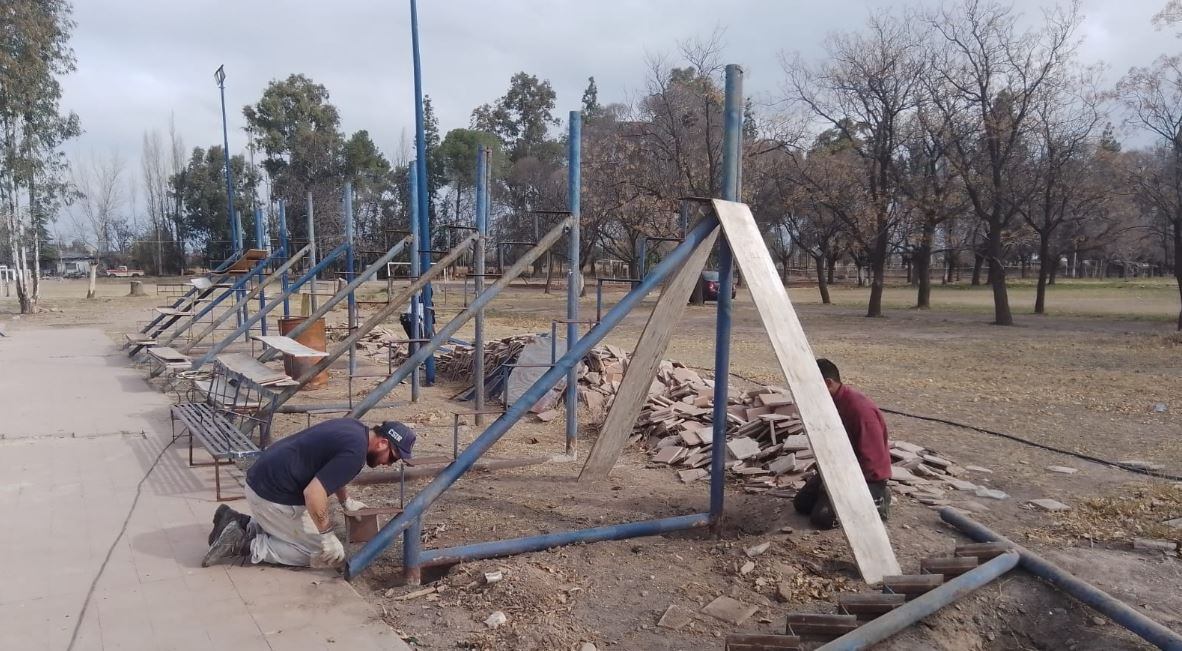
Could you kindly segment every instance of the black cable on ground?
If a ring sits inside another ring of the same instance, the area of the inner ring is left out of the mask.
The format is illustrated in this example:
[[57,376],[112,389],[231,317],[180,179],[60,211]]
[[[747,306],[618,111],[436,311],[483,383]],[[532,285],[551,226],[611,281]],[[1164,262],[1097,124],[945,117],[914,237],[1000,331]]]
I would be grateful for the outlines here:
[[1182,481],[1182,477],[1120,462],[1113,461],[1040,443],[1014,435],[940,418],[909,413],[886,408],[880,408],[883,412],[915,419],[938,423],[972,430],[1053,452],[1116,468],[1130,472],[1173,481]]
[[162,448],[137,485],[135,495],[117,536],[109,548],[89,588],[78,616],[75,625],[67,650],[72,651],[76,643],[85,616],[99,581],[104,573],[116,547],[125,535],[131,518],[139,502],[144,485],[167,451],[180,437],[175,435]]
[[[1040,443],[1014,435],[941,418],[921,415],[880,407],[883,412],[910,418],[943,424],[975,431],[999,437],[1041,449],[1120,469],[1129,472],[1182,483],[1182,477],[1120,462],[1113,461]],[[732,372],[729,375],[754,384],[763,384],[762,381]],[[696,370],[711,371],[703,367],[689,367]]]

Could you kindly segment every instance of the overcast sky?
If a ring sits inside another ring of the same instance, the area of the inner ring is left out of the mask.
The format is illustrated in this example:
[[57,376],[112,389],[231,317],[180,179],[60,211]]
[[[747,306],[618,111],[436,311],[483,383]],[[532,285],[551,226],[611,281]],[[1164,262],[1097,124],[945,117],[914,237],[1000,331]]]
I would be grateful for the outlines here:
[[[395,158],[402,132],[413,134],[413,93],[408,1],[400,0],[75,0],[77,72],[65,80],[64,108],[79,113],[85,134],[67,148],[71,157],[104,156],[114,149],[135,166],[144,130],[166,129],[171,112],[188,148],[222,142],[215,68],[225,63],[231,150],[244,150],[242,106],[257,100],[268,81],[301,71],[328,88],[347,132],[366,128],[388,156]],[[886,4],[869,0],[619,0],[420,0],[420,21],[425,92],[432,97],[443,130],[466,126],[472,108],[501,96],[512,73],[523,70],[551,81],[558,94],[556,115],[577,108],[588,76],[596,77],[602,102],[625,101],[643,88],[646,56],[674,52],[679,41],[724,29],[725,60],[745,66],[747,94],[766,100],[777,94],[782,75],[778,53],[799,51],[809,58],[820,56],[826,33],[862,24],[870,9]],[[1113,82],[1131,66],[1148,64],[1159,54],[1182,50],[1182,43],[1172,33],[1155,31],[1149,20],[1166,0],[1084,0],[1083,59],[1107,62]]]

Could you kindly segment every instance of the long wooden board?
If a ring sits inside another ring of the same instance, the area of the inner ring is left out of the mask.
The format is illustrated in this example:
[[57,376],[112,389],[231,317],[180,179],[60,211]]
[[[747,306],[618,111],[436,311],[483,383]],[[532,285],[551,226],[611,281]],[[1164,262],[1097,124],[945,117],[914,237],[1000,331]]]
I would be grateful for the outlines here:
[[294,380],[282,372],[265,366],[249,355],[241,353],[218,355],[217,359],[230,370],[240,374],[262,386],[290,386],[295,384]]
[[328,356],[328,352],[317,351],[288,337],[280,336],[255,336],[254,338],[269,347],[274,348],[286,355],[298,358],[320,358]]
[[648,390],[670,341],[680,322],[693,289],[699,278],[719,233],[716,228],[710,236],[696,247],[679,271],[666,284],[631,357],[620,387],[595,443],[579,475],[579,481],[605,479],[616,462],[634,428],[637,419],[648,396]]
[[713,199],[713,205],[750,292],[797,405],[820,472],[864,580],[873,585],[887,576],[900,574],[899,566],[885,528],[877,512],[854,453],[835,406],[822,378],[812,350],[749,207],[745,204]]

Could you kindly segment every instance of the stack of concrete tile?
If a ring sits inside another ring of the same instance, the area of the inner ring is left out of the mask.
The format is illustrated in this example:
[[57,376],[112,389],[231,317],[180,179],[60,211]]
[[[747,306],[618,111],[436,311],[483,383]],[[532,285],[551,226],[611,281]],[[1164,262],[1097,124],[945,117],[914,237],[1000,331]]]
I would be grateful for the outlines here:
[[[798,488],[803,482],[803,476],[814,464],[811,448],[803,432],[798,410],[785,389],[769,386],[742,393],[729,392],[725,426],[726,448],[723,456],[727,472],[743,479],[745,489],[751,492],[765,492],[783,488]],[[653,464],[664,464],[677,468],[682,481],[694,481],[708,477],[713,457],[713,422],[714,382],[702,378],[694,371],[676,363],[665,361],[661,365],[656,378],[650,387],[648,401],[638,420],[633,439],[647,446]]]

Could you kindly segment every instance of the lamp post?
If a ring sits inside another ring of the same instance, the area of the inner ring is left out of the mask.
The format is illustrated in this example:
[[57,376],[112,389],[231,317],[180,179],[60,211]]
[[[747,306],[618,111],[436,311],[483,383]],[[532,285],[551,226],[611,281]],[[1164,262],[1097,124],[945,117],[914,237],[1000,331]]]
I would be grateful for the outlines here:
[[242,231],[240,221],[240,216],[235,213],[233,202],[231,163],[229,152],[227,117],[225,105],[225,96],[224,81],[226,76],[223,64],[215,71],[214,76],[220,91],[224,147],[224,161],[228,214],[230,230],[235,254],[243,249]]

